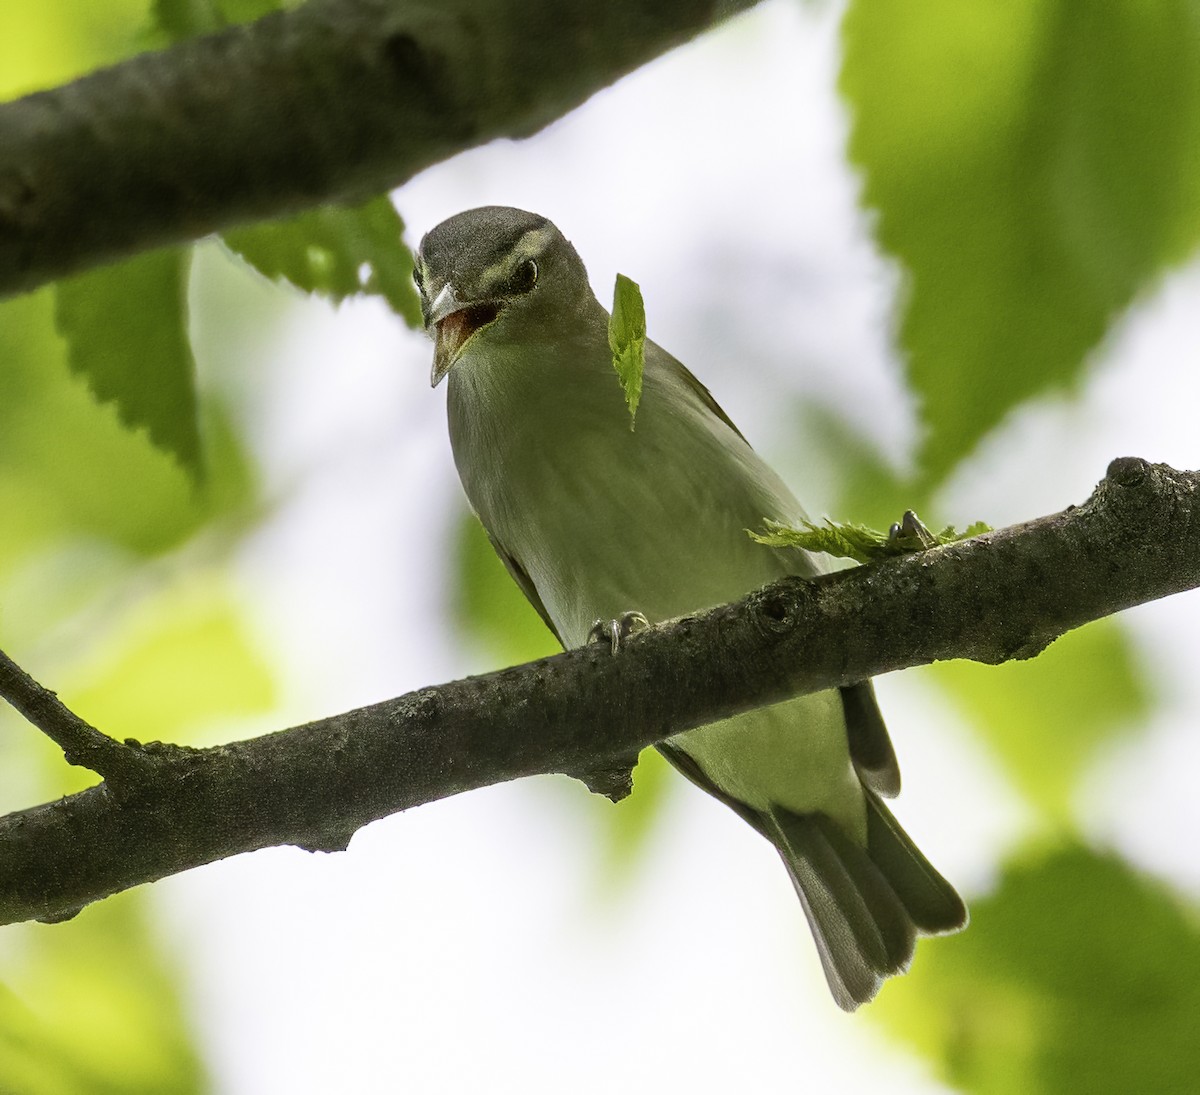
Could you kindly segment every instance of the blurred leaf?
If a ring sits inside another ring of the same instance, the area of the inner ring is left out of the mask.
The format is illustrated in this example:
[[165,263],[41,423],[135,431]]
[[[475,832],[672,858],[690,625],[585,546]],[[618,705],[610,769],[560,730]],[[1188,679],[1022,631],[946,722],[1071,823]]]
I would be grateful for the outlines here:
[[68,344],[70,369],[86,379],[97,400],[114,403],[122,422],[131,429],[146,428],[153,443],[176,458],[196,478],[202,471],[194,365],[187,330],[186,297],[187,260],[183,251],[169,248],[136,257],[116,265],[104,267],[57,283],[56,326]]
[[1084,766],[1095,754],[1098,747],[1144,723],[1153,702],[1126,632],[1115,619],[1104,619],[1066,634],[1035,659],[988,667],[965,661],[941,662],[922,670],[940,685],[991,744],[1026,794],[1043,809],[1061,821],[1068,817],[1072,791]]
[[911,276],[900,336],[929,431],[922,452],[923,471],[936,483],[1016,404],[1031,397],[1078,382],[1086,354],[1095,349],[1114,319],[1167,265],[1183,260],[1200,236],[1200,29],[1192,0],[1084,4],[1063,0],[935,0],[917,5],[859,2],[852,4],[844,24],[845,60],[840,84],[854,114],[850,156],[865,171],[864,204],[878,211],[877,236]]
[[1163,886],[1141,876],[1117,858],[1073,846],[1041,861],[1011,866],[995,895],[972,903],[970,928],[957,937],[922,943],[912,972],[887,984],[871,1013],[934,1062],[945,1079],[961,1090],[986,1095],[1126,1095],[1131,1092],[1191,1092],[1200,1073],[1200,1040],[1196,1036],[1196,1018],[1200,1013],[1200,928],[1195,911],[1184,908]]
[[218,6],[222,15],[228,23],[242,24],[254,21],[276,10],[283,10],[299,6],[305,0],[219,0]]
[[673,787],[675,778],[668,762],[655,748],[648,748],[641,751],[633,774],[634,792],[616,804],[601,800],[598,796],[590,796],[597,801],[597,809],[604,823],[601,835],[604,881],[614,888],[623,882],[631,869],[641,862],[648,842],[661,816],[665,802]]
[[122,427],[112,406],[96,404],[83,383],[71,376],[66,366],[64,345],[53,329],[54,292],[46,290],[0,302],[0,467],[0,510],[4,515],[4,535],[0,537],[0,574],[58,536],[89,537],[141,555],[154,555],[172,549],[213,518],[248,508],[254,492],[249,462],[223,416],[213,406],[206,415],[208,479],[199,491],[175,461]]
[[558,652],[559,644],[508,574],[492,547],[480,523],[472,514],[460,523],[454,547],[455,564],[453,568],[453,613],[458,626],[485,649],[494,664],[504,666],[522,663]]
[[385,194],[356,207],[324,206],[281,221],[270,222],[226,232],[223,237],[228,246],[268,278],[282,278],[303,291],[322,294],[337,302],[362,291],[380,296],[413,328],[422,325],[420,302],[412,280],[413,257],[402,241],[404,223]]
[[114,736],[189,742],[197,725],[271,710],[276,698],[271,669],[249,637],[233,596],[218,582],[207,582],[191,577],[185,595],[169,594],[147,604],[104,645],[101,663],[83,671],[84,685],[60,688],[65,702],[82,717]]
[[634,427],[637,408],[641,397],[645,355],[646,321],[644,305],[639,286],[623,274],[618,273],[615,280],[613,306],[609,324],[608,337],[614,365],[630,412],[631,432]]
[[196,35],[213,31],[224,25],[216,0],[151,0],[151,18],[154,25],[165,37],[165,43],[173,43]]
[[11,2],[0,4],[0,101],[6,101],[34,91],[65,83],[101,66],[114,63],[137,50],[138,29],[145,17],[145,0],[111,0],[100,5],[93,0],[41,0],[37,3]]
[[165,35],[168,42],[173,42],[197,35],[212,32],[230,25],[252,22],[273,11],[296,5],[278,0],[152,0],[151,15],[155,26]]
[[89,907],[71,922],[52,926],[29,924],[4,929],[20,938],[19,960],[7,963],[6,983],[0,983],[0,1090],[13,1095],[182,1095],[210,1090],[197,1048],[192,1042],[176,976],[155,945],[146,914],[145,894],[126,893]]

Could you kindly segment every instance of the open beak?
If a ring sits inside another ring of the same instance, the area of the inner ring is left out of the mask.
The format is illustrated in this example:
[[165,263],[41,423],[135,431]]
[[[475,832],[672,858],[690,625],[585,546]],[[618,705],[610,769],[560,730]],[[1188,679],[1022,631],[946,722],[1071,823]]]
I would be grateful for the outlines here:
[[431,330],[434,340],[434,359],[431,376],[431,386],[436,387],[452,368],[469,339],[476,331],[492,322],[498,316],[501,306],[494,302],[464,302],[457,297],[452,284],[446,283],[431,305],[427,321],[427,329]]

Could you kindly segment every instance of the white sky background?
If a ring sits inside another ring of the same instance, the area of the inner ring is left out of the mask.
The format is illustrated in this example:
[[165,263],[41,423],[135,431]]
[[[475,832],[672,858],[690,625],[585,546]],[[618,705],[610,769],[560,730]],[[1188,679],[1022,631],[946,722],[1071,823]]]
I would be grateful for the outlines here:
[[[490,788],[387,819],[356,835],[348,853],[329,856],[282,848],[239,858],[160,883],[172,939],[187,957],[197,1018],[222,1091],[242,1095],[319,1092],[938,1091],[921,1063],[887,1044],[865,1013],[847,1018],[830,1002],[801,909],[773,850],[728,810],[681,785],[629,887],[615,894],[600,887],[590,805],[559,779]],[[531,141],[485,147],[430,170],[395,194],[413,241],[447,215],[478,204],[514,204],[549,215],[578,247],[605,302],[617,269],[641,282],[652,335],[694,370],[762,452],[787,452],[797,399],[815,396],[902,453],[917,430],[886,335],[896,276],[871,243],[843,154],[846,120],[835,93],[837,11],[775,2],[639,71]],[[194,289],[203,372],[242,389],[270,490],[285,500],[277,518],[248,550],[238,573],[267,649],[279,651],[290,721],[309,719],[466,674],[482,664],[447,627],[447,538],[464,509],[445,434],[444,390],[429,391],[430,344],[373,302],[295,305],[279,342],[245,337],[217,345],[203,316],[262,290],[210,251]],[[1110,341],[1081,403],[1042,403],[1001,430],[947,492],[947,517],[1006,524],[1083,500],[1112,457],[1131,453],[1196,467],[1194,363],[1200,346],[1199,272],[1177,275]],[[1100,767],[1084,808],[1090,832],[1200,893],[1200,870],[1182,835],[1200,828],[1200,813],[1184,777],[1200,763],[1194,720],[1200,693],[1187,653],[1200,647],[1199,601],[1193,594],[1129,614],[1168,695],[1150,735]],[[897,814],[939,866],[970,896],[985,890],[1023,823],[1019,802],[939,701],[912,673],[878,683],[906,776]],[[801,499],[819,513],[830,488],[781,463]]]

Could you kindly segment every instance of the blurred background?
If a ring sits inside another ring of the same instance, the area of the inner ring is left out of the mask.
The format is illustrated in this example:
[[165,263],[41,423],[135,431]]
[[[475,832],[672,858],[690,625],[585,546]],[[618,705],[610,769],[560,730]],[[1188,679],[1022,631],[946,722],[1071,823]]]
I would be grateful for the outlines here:
[[[876,681],[905,775],[899,819],[972,905],[968,932],[920,944],[913,970],[852,1017],[831,1003],[800,907],[773,850],[740,820],[644,754],[633,797],[615,808],[564,777],[529,780],[460,796],[370,825],[339,855],[276,848],[210,866],[95,904],[69,923],[0,930],[0,1093],[613,1091],[1190,1092],[1200,1071],[1200,865],[1194,772],[1200,765],[1200,599],[1190,593],[1081,629],[1032,662],[992,668],[952,662]],[[429,170],[391,195],[410,246],[446,215],[480,204],[513,204],[549,215],[576,245],[604,302],[618,270],[641,283],[652,337],[689,365],[814,513],[885,527],[911,505],[930,525],[1021,522],[1083,501],[1116,455],[1196,467],[1200,272],[1200,27],[1189,3],[803,4],[772,0],[638,71],[532,139],[477,149]],[[552,651],[554,642],[506,579],[463,501],[445,437],[444,390],[429,391],[430,343],[415,329],[394,216],[381,199],[350,224],[335,211],[148,256],[0,304],[0,646],[93,723],[116,735],[208,745],[272,730]],[[270,4],[0,0],[0,94],[9,99]],[[0,712],[0,809],[31,806],[91,782],[6,708]],[[174,417],[138,411],[122,368],[146,387],[175,377]],[[369,220],[391,243],[365,255],[344,242]]]

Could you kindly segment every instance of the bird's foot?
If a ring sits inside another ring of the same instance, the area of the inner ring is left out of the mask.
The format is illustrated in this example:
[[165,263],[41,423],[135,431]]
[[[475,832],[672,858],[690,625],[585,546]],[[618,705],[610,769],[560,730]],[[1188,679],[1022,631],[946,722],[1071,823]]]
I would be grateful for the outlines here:
[[649,621],[642,613],[635,611],[626,611],[617,618],[609,620],[597,619],[593,624],[588,636],[588,643],[609,642],[613,656],[618,653],[623,640],[636,633],[649,627]]
[[888,540],[890,546],[908,551],[925,550],[938,546],[938,540],[921,521],[914,511],[906,510],[901,522],[892,524],[889,529]]

